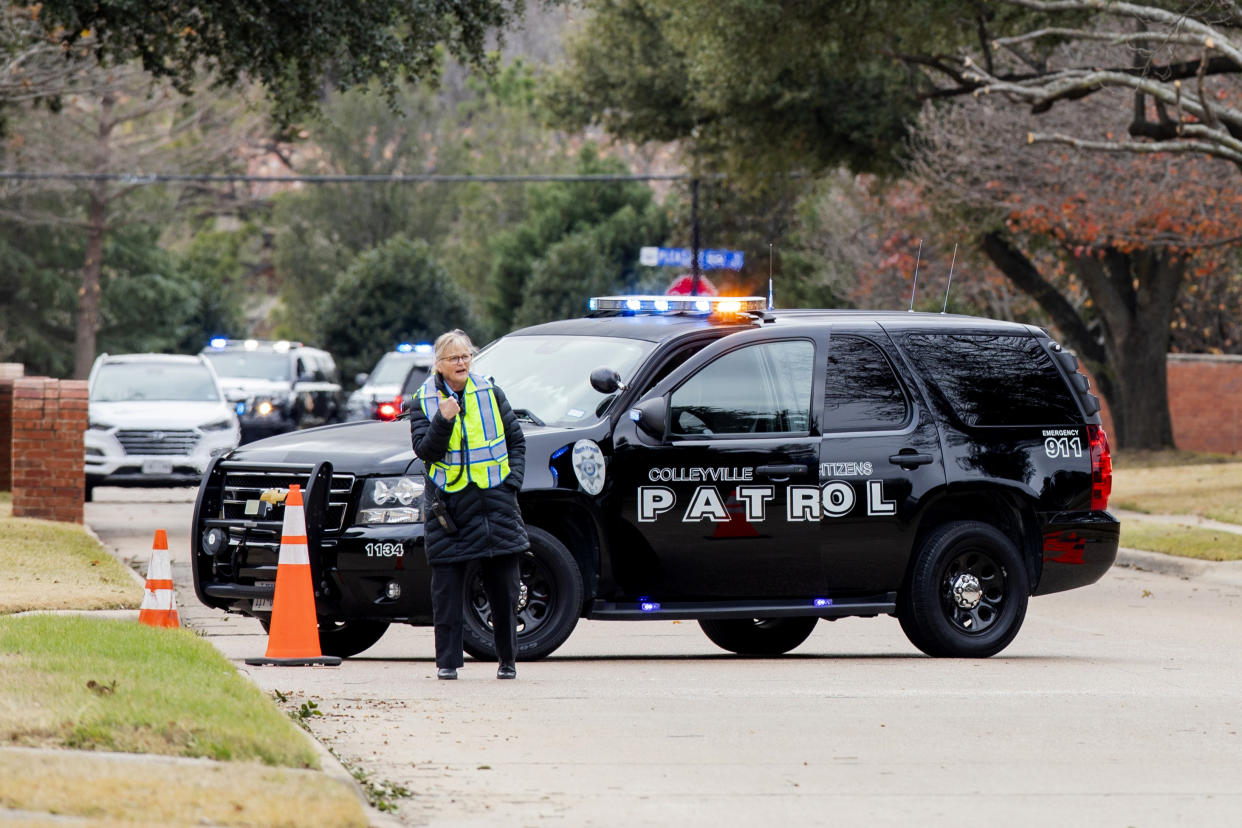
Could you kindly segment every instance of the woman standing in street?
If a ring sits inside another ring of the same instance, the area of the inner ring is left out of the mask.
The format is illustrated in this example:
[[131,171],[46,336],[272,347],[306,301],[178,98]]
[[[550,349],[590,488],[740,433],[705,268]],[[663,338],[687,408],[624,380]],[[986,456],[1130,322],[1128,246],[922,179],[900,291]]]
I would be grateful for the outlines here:
[[464,577],[469,561],[480,560],[483,585],[491,606],[499,680],[516,678],[516,608],[519,586],[519,555],[530,546],[516,497],[524,476],[525,439],[504,393],[484,378],[469,372],[474,347],[465,332],[455,329],[440,336],[434,344],[435,369],[412,399],[410,423],[413,449],[425,465],[426,483],[423,496],[426,554],[430,566],[436,658],[439,679],[457,679],[457,669],[463,665]]

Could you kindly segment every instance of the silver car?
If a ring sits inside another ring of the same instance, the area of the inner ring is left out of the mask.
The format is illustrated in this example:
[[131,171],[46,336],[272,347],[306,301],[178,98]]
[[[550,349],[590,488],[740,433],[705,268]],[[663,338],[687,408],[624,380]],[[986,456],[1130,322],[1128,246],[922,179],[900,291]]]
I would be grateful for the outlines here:
[[197,485],[211,459],[239,445],[240,431],[237,414],[222,392],[220,382],[209,362],[201,356],[151,354],[99,355],[89,375],[89,427],[85,434],[86,499],[90,501],[95,485],[138,486]]

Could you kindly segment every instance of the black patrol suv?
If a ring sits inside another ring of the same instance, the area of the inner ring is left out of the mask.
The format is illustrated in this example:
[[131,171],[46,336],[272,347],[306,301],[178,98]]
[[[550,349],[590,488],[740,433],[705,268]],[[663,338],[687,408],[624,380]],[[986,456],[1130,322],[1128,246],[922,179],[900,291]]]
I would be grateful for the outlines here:
[[[1035,326],[960,316],[901,312],[764,310],[762,300],[611,296],[593,301],[589,317],[519,329],[481,350],[472,369],[501,386],[522,421],[528,447],[520,502],[533,546],[521,564],[519,658],[545,657],[565,641],[579,619],[694,619],[718,646],[742,654],[778,654],[800,645],[820,619],[895,614],[912,644],[931,656],[988,657],[1007,647],[1022,625],[1029,597],[1092,584],[1113,564],[1120,524],[1107,510],[1112,464],[1095,399],[1073,356]],[[392,622],[430,625],[429,574],[423,551],[422,464],[412,453],[406,421],[346,423],[247,444],[214,461],[203,477],[194,514],[193,571],[199,600],[224,610],[270,618],[285,493],[294,482],[307,489],[307,529],[323,651],[351,656],[374,644]],[[466,651],[492,659],[489,607],[478,577],[467,578]]]
[[212,363],[227,397],[235,406],[241,425],[241,441],[245,443],[274,434],[341,421],[343,412],[342,391],[335,362],[329,353],[297,342],[213,338],[201,352]]

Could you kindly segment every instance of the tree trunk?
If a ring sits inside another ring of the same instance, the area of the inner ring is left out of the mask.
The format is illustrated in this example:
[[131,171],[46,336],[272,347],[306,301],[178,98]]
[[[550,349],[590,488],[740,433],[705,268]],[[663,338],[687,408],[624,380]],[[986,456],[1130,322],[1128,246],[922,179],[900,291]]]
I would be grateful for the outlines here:
[[90,194],[88,212],[86,253],[82,271],[82,281],[79,296],[75,346],[74,379],[86,379],[94,361],[99,320],[103,248],[106,229],[106,202],[99,188],[105,185],[99,184]]
[[1156,450],[1175,447],[1168,401],[1167,378],[1167,358],[1173,309],[1186,271],[1187,261],[1162,248],[1123,252],[1113,248],[1069,257],[1069,261],[1083,281],[1093,299],[1105,329],[1104,345],[1115,389],[1108,399],[1114,430],[1112,443],[1119,448]]

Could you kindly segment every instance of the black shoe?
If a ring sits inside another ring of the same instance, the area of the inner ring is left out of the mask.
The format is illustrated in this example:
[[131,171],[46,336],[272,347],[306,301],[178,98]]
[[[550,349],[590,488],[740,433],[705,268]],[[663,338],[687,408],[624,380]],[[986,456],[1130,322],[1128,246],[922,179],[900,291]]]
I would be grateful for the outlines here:
[[497,679],[515,679],[517,675],[515,665],[512,663],[501,663],[497,671]]
[[441,680],[454,680],[458,678],[456,668],[438,668],[437,678]]

